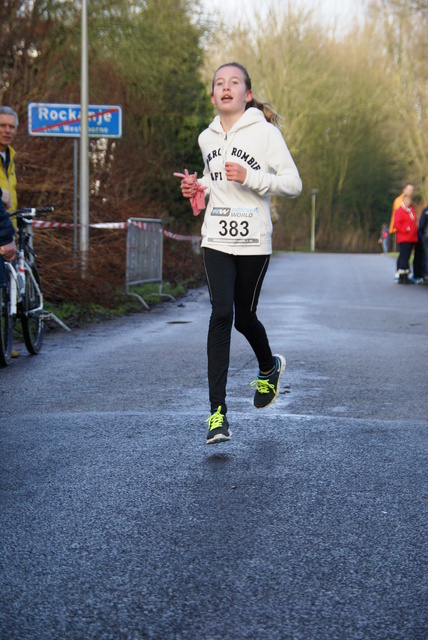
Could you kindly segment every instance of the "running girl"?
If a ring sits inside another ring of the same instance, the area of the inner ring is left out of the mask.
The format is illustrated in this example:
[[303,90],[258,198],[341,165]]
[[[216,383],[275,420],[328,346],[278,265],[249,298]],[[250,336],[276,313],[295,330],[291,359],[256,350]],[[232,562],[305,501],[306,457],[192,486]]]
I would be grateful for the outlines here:
[[250,78],[245,68],[240,64],[234,62],[225,64],[218,68],[213,79],[211,101],[219,113],[209,126],[198,138],[204,162],[203,177],[198,181],[195,175],[186,175],[181,182],[182,195],[194,201],[203,189],[209,199],[202,227],[202,242],[204,263],[212,308],[208,334],[208,374],[211,415],[207,420],[209,427],[206,444],[217,444],[231,439],[227,416],[226,391],[233,317],[235,311],[235,328],[245,336],[254,351],[259,367],[258,379],[252,383],[256,387],[254,402],[255,408],[266,408],[276,400],[279,392],[279,382],[286,365],[285,356],[272,354],[266,331],[256,314],[262,283],[267,270],[272,249],[272,225],[270,213],[270,196],[296,197],[301,193],[302,185],[298,171],[280,132],[273,122],[277,122],[278,116],[265,104],[257,102],[253,97]]

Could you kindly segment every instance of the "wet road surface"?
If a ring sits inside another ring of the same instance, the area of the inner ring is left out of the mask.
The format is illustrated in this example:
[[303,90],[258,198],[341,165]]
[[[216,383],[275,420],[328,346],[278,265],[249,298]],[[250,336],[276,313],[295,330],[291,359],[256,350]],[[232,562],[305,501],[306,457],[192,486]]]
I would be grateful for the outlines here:
[[259,305],[259,316],[265,325],[274,351],[286,355],[287,365],[278,402],[264,412],[253,409],[251,383],[258,371],[247,341],[234,331],[228,389],[229,418],[233,435],[231,443],[207,447],[205,441],[209,411],[205,355],[209,302],[205,289],[195,291],[176,303],[169,302],[144,313],[71,332],[49,333],[38,357],[22,355],[0,372],[1,408],[1,538],[0,637],[5,640],[276,639],[421,639],[426,637],[426,522],[427,504],[426,461],[428,414],[428,286],[394,285],[394,259],[378,255],[278,254],[272,259]]

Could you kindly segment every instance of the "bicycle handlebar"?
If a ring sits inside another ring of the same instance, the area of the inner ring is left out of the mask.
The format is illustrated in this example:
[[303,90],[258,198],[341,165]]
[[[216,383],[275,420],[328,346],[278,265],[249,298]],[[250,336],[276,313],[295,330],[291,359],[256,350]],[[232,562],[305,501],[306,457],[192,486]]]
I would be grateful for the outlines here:
[[8,215],[12,218],[13,216],[18,217],[34,217],[41,214],[50,213],[54,211],[54,207],[50,206],[43,207],[31,208],[26,208],[18,209],[14,212]]

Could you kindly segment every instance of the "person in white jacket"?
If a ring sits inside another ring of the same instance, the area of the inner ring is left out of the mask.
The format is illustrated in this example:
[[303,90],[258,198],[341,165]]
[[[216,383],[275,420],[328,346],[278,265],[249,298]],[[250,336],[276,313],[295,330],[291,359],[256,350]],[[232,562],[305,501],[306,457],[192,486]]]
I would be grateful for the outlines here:
[[274,402],[279,392],[279,381],[287,363],[283,355],[272,354],[266,330],[255,314],[263,280],[267,270],[272,249],[272,223],[270,213],[270,196],[298,197],[303,187],[298,171],[280,131],[274,124],[279,119],[269,106],[253,99],[250,76],[241,64],[233,62],[219,66],[214,76],[211,99],[218,112],[212,123],[198,138],[204,162],[203,178],[199,179],[186,173],[180,185],[184,196],[193,200],[203,189],[208,199],[202,229],[203,256],[212,309],[208,335],[208,374],[211,415],[207,420],[209,427],[206,444],[214,444],[230,440],[231,434],[227,417],[226,392],[232,324],[235,311],[235,328],[246,337],[254,352],[259,366],[258,379],[250,384],[256,387],[254,402],[255,408],[265,408]]

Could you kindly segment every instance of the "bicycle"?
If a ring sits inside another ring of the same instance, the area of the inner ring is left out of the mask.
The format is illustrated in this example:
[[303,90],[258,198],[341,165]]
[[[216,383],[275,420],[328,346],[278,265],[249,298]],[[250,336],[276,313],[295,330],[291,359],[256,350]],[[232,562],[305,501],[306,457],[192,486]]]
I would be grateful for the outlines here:
[[31,245],[30,236],[28,229],[36,215],[52,212],[54,207],[22,208],[9,215],[17,219],[17,248],[16,259],[13,263],[4,261],[8,282],[6,287],[0,287],[0,310],[1,314],[0,331],[0,366],[7,366],[10,362],[12,350],[14,325],[17,317],[20,319],[25,346],[31,355],[37,355],[42,347],[44,328],[44,319],[52,318],[68,331],[71,330],[52,313],[44,311],[43,302],[43,297],[40,278],[34,259],[36,256]]

